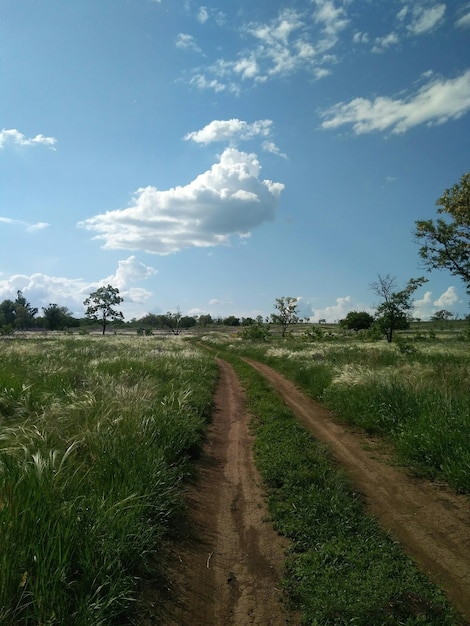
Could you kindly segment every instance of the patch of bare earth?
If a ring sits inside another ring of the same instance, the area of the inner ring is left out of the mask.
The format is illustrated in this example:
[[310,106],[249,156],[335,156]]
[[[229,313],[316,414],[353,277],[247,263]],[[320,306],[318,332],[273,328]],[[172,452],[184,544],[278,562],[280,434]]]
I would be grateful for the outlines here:
[[147,618],[144,625],[181,626],[240,626],[244,625],[277,626],[298,623],[284,608],[280,586],[281,570],[287,544],[272,528],[267,519],[268,513],[260,478],[254,466],[251,437],[248,426],[250,417],[246,410],[244,393],[232,367],[219,359],[220,379],[215,398],[215,410],[207,441],[199,465],[198,481],[188,496],[191,533],[182,543],[176,546],[170,578],[170,596],[161,616],[161,608],[157,619]]
[[364,495],[368,512],[378,519],[383,528],[399,541],[407,552],[430,579],[442,588],[454,605],[470,624],[470,502],[468,498],[454,493],[444,486],[410,476],[390,464],[389,459],[381,454],[380,449],[372,445],[365,446],[368,440],[363,434],[352,432],[332,419],[331,413],[299,391],[296,386],[268,366],[246,359],[254,368],[266,377],[300,421],[317,439],[326,443],[339,464],[345,468],[355,488]]

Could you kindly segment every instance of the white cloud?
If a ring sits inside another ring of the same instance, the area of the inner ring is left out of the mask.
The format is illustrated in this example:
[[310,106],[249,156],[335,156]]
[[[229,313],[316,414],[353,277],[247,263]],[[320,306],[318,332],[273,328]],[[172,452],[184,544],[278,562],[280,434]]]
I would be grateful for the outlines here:
[[188,133],[183,139],[188,140],[205,145],[216,142],[228,141],[231,146],[235,146],[241,141],[247,141],[255,139],[259,137],[264,138],[262,145],[262,149],[267,152],[274,154],[283,158],[288,158],[271,139],[273,121],[268,119],[262,120],[258,120],[250,124],[245,121],[235,118],[228,120],[214,120],[200,130]]
[[461,117],[470,110],[470,69],[455,79],[431,79],[415,93],[401,99],[395,99],[387,97],[378,97],[373,100],[362,98],[357,98],[347,103],[339,103],[321,114],[325,121],[321,124],[324,129],[334,129],[344,125],[351,125],[356,134],[388,130],[396,134],[405,132],[415,126],[425,123],[429,125],[434,124],[439,124]]
[[176,39],[176,46],[177,48],[189,50],[197,52],[201,52],[200,48],[195,42],[193,37],[189,34],[179,33]]
[[289,75],[302,70],[308,71],[316,78],[322,78],[330,73],[323,65],[337,61],[335,57],[326,53],[337,44],[339,33],[349,24],[344,7],[336,7],[332,0],[314,0],[314,12],[306,11],[301,12],[290,8],[282,9],[275,18],[265,23],[251,23],[245,26],[241,32],[245,39],[252,37],[253,45],[240,52],[236,60],[219,59],[209,67],[197,70],[189,83],[199,88],[239,93],[243,81],[262,83],[274,78]]
[[16,129],[2,129],[0,132],[0,149],[4,148],[5,146],[13,144],[13,145],[26,146],[43,145],[48,147],[54,150],[54,146],[57,142],[56,138],[46,136],[42,134],[39,134],[32,138],[28,138],[22,133]]
[[235,118],[228,120],[214,120],[198,131],[194,131],[187,134],[183,139],[206,145],[213,142],[230,141],[249,140],[255,137],[270,137],[273,122],[270,120],[258,120],[251,124]]
[[264,151],[281,157],[287,159],[287,155],[284,153],[280,151],[280,150],[274,142],[270,141],[264,141],[262,144],[262,148]]
[[16,226],[14,225],[19,226],[23,228],[28,232],[34,233],[44,229],[50,226],[50,224],[43,222],[31,223],[20,220],[4,217],[0,217],[0,223]]
[[470,12],[468,12],[468,13],[459,18],[456,22],[455,25],[460,28],[470,28]]
[[329,49],[336,44],[339,34],[349,23],[344,7],[336,7],[332,0],[314,0],[316,7],[314,18],[315,22],[322,26],[323,34],[323,38],[320,43],[321,50]]
[[373,309],[369,306],[353,300],[354,299],[350,296],[336,298],[335,304],[321,308],[317,308],[308,300],[300,299],[298,309],[301,317],[308,318],[312,321],[316,321],[323,319],[330,323],[338,322],[339,320],[344,318],[350,311],[366,311],[372,314],[374,313]]
[[104,249],[144,250],[151,253],[166,255],[186,248],[228,245],[232,235],[245,236],[253,229],[274,218],[280,195],[285,185],[259,178],[261,167],[255,154],[249,154],[229,147],[211,168],[186,185],[161,191],[152,186],[138,189],[134,196],[132,204],[128,208],[113,210],[80,222],[79,226],[98,233],[95,238],[104,240]]
[[456,288],[451,286],[436,299],[433,299],[431,291],[426,291],[422,298],[414,300],[413,305],[413,316],[416,318],[425,320],[430,318],[435,312],[444,309],[451,310],[454,305],[461,303]]
[[412,18],[411,22],[407,27],[408,31],[414,35],[420,35],[431,31],[440,23],[441,23],[445,13],[446,8],[446,4],[436,4],[433,6],[425,7],[418,4],[412,7],[411,12]]
[[198,12],[197,17],[198,21],[202,24],[204,24],[209,18],[209,14],[207,9],[205,6],[201,6]]
[[356,32],[353,36],[353,43],[358,44],[367,44],[369,41],[369,37],[368,33],[360,32]]
[[89,282],[82,279],[49,276],[41,273],[34,273],[30,275],[14,275],[0,281],[0,301],[7,299],[15,299],[18,290],[22,291],[27,300],[34,306],[39,307],[39,315],[43,314],[41,308],[53,303],[68,307],[76,316],[83,316],[84,312],[83,301],[89,294],[100,286],[111,284],[119,289],[124,302],[120,308],[128,317],[135,309],[135,305],[141,305],[153,294],[149,291],[133,284],[147,279],[158,272],[154,269],[139,262],[132,256],[119,262],[116,272],[112,275],[94,282]]
[[439,308],[443,308],[450,307],[454,305],[459,302],[459,298],[457,293],[456,288],[451,286],[436,300],[434,301],[434,305]]
[[124,289],[128,284],[148,279],[150,277],[158,273],[155,269],[142,263],[137,261],[135,256],[133,255],[126,259],[118,262],[118,268],[114,274],[99,281],[104,285],[111,284],[120,289]]
[[392,32],[387,35],[383,37],[379,37],[375,39],[374,45],[371,51],[378,53],[383,52],[390,47],[398,44],[400,40],[396,32]]
[[[410,37],[422,35],[431,32],[443,22],[446,9],[446,4],[432,4],[416,1],[405,6],[396,14],[396,23],[394,29],[388,34],[375,38],[372,52],[377,53],[382,53],[399,44],[404,37]],[[359,32],[354,37],[354,42],[361,41]]]

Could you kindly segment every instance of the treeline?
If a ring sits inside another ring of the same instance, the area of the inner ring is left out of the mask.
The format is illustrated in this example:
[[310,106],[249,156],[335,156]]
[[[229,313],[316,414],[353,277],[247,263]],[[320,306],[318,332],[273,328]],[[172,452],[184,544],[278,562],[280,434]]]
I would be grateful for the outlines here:
[[[24,296],[22,292],[18,290],[16,300],[6,299],[0,303],[0,334],[5,335],[11,334],[17,331],[36,330],[64,331],[82,328],[87,330],[99,326],[99,322],[85,315],[81,318],[75,317],[67,307],[54,303],[42,308],[42,315],[39,314],[39,309],[31,305]],[[112,328],[130,328],[140,330],[144,333],[148,330],[164,330],[177,334],[184,330],[196,327],[231,326],[248,326],[262,323],[264,319],[260,315],[256,319],[249,317],[237,317],[233,315],[226,317],[213,317],[209,314],[194,316],[183,315],[179,312],[161,314],[148,313],[140,319],[134,318],[127,322],[123,321],[113,321]]]

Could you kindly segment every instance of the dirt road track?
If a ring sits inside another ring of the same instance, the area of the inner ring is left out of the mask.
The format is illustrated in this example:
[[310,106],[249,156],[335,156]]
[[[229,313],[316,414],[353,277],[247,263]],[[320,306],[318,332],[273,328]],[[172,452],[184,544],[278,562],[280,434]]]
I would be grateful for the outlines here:
[[148,621],[144,625],[157,624],[167,626],[279,626],[298,623],[284,609],[281,599],[280,574],[287,543],[275,533],[266,518],[268,514],[259,476],[254,466],[244,393],[232,367],[219,359],[220,379],[215,398],[215,411],[208,435],[208,440],[199,464],[199,480],[189,495],[189,512],[191,517],[192,533],[175,556],[175,566],[172,573],[172,586],[178,601],[170,601],[163,618],[156,622]]
[[364,436],[351,432],[331,419],[331,414],[317,403],[309,399],[290,382],[268,366],[246,359],[248,363],[267,378],[305,427],[309,429],[317,439],[327,443],[336,460],[346,469],[355,488],[364,495],[369,513],[376,517],[384,528],[399,541],[428,577],[446,591],[449,598],[470,624],[470,502],[468,498],[451,493],[445,487],[411,477],[389,464],[377,450],[366,450]]
[[[162,615],[144,620],[141,626],[279,626],[299,623],[298,618],[284,610],[279,584],[282,563],[287,544],[271,529],[258,474],[254,466],[244,393],[231,366],[219,359],[220,379],[215,399],[215,412],[201,460],[198,483],[190,491],[188,499],[191,531],[186,540],[176,545],[171,576],[171,593]],[[318,439],[327,443],[333,455],[348,473],[355,488],[363,494],[368,510],[404,547],[424,572],[447,592],[449,598],[470,623],[470,503],[467,498],[453,494],[441,486],[413,478],[391,465],[388,459],[362,435],[351,431],[332,420],[331,414],[301,392],[290,382],[267,366],[247,359],[251,366],[265,376],[293,411],[304,426]]]

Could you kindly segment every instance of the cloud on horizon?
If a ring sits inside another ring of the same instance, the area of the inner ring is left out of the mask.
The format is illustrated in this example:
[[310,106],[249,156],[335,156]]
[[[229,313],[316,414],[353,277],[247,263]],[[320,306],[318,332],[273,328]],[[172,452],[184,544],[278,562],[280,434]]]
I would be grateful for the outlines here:
[[79,222],[78,226],[97,233],[94,238],[104,240],[103,249],[139,250],[161,255],[165,255],[194,247],[209,247],[229,244],[232,236],[248,237],[253,229],[266,222],[274,220],[280,195],[284,187],[282,183],[259,179],[261,167],[255,154],[243,152],[228,147],[211,168],[186,185],[162,191],[152,186],[138,189],[134,195],[132,203],[128,208],[113,210]]
[[18,274],[5,279],[0,279],[0,301],[7,299],[15,300],[18,290],[22,291],[27,300],[40,309],[38,315],[42,315],[41,308],[53,303],[66,307],[78,316],[83,316],[84,312],[83,301],[90,293],[99,287],[111,284],[119,289],[124,301],[121,307],[127,317],[141,306],[153,293],[141,287],[136,287],[135,283],[146,280],[157,273],[155,269],[137,261],[135,256],[131,256],[118,262],[118,266],[115,273],[95,282],[88,282],[78,278],[56,277],[40,273],[34,273],[30,275]]

